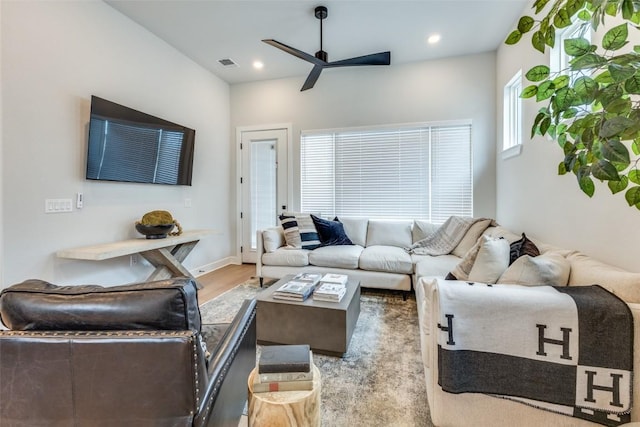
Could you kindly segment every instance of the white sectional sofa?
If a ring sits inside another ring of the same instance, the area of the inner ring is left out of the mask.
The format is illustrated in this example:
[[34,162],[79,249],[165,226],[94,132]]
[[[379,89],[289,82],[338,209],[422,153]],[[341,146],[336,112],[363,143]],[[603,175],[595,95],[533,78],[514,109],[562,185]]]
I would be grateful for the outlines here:
[[[513,427],[566,426],[593,426],[602,425],[539,409],[521,403],[477,393],[464,393],[456,394],[445,392],[438,384],[438,323],[440,319],[437,278],[443,278],[457,266],[481,235],[504,238],[510,243],[520,239],[520,235],[499,226],[486,227],[486,223],[476,223],[451,254],[438,256],[410,255],[403,249],[434,232],[439,226],[420,221],[391,221],[356,219],[341,219],[347,234],[355,245],[322,247],[312,251],[286,248],[280,227],[258,232],[258,254],[257,277],[279,278],[287,274],[303,271],[332,271],[343,272],[360,280],[363,287],[391,289],[407,291],[414,289],[417,301],[421,346],[431,418],[435,426]],[[627,303],[633,315],[634,330],[633,381],[633,407],[630,421],[640,421],[640,357],[640,273],[632,273],[598,261],[578,251],[559,248],[532,239],[542,255],[561,257],[569,267],[567,286],[599,284]]]
[[480,234],[481,223],[469,230],[469,238],[464,238],[451,254],[440,257],[435,261],[432,257],[411,255],[404,249],[434,232],[439,226],[423,221],[401,220],[378,220],[358,218],[341,218],[346,234],[355,245],[319,247],[313,250],[287,248],[282,227],[276,227],[257,231],[257,251],[256,274],[258,278],[278,278],[303,271],[319,271],[343,273],[360,281],[362,287],[396,290],[408,292],[412,290],[412,280],[416,279],[415,274],[433,273],[446,275],[460,260],[460,256],[464,255],[473,245]]

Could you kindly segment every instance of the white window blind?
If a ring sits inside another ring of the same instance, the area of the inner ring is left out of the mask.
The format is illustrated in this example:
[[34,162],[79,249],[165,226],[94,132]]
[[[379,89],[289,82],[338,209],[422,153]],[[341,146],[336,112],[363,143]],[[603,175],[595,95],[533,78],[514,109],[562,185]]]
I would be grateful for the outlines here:
[[417,218],[442,223],[451,215],[472,216],[471,124],[466,122],[457,124],[406,126],[387,128],[302,132],[301,140],[301,210],[305,212],[316,212],[328,217],[338,216],[378,218]]

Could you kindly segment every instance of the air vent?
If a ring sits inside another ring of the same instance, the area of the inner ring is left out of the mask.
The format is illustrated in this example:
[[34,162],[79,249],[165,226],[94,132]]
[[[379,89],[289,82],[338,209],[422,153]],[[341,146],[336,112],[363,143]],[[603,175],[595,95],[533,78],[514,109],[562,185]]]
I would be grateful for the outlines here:
[[238,64],[233,61],[233,60],[229,58],[219,59],[218,61],[222,66],[230,68],[233,67],[238,67]]

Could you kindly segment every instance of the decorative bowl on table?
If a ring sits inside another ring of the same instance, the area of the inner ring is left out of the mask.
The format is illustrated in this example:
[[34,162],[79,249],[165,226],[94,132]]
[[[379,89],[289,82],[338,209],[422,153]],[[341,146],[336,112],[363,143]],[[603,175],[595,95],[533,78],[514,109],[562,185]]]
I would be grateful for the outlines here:
[[143,235],[148,239],[157,239],[166,238],[168,233],[175,227],[175,223],[167,224],[145,225],[139,222],[135,224],[136,231]]

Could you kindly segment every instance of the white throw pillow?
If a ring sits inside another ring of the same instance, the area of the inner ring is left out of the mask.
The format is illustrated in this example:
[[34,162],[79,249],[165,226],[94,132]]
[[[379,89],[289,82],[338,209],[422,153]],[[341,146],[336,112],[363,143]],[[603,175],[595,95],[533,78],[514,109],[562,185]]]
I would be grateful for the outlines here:
[[536,285],[566,286],[568,282],[570,270],[570,264],[568,260],[560,254],[553,252],[548,252],[535,257],[528,255],[524,255],[515,260],[511,266],[504,272],[497,282],[501,284]]
[[285,245],[285,241],[283,228],[280,226],[263,230],[263,245],[266,253],[271,253],[275,251],[280,247]]
[[485,283],[495,283],[501,276],[509,266],[510,254],[510,247],[509,242],[505,239],[491,237],[483,235],[481,239],[480,247],[474,263],[469,274],[468,280],[471,281]]

